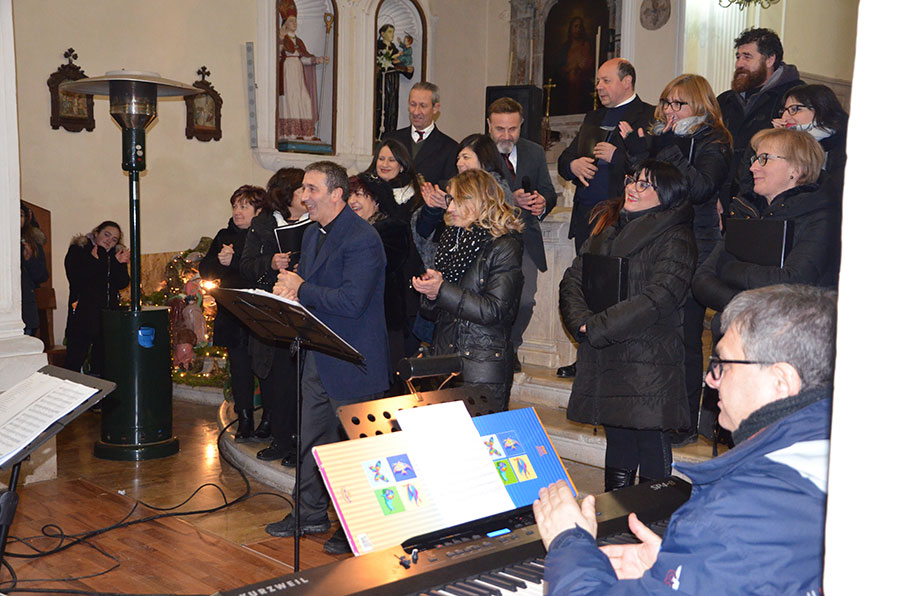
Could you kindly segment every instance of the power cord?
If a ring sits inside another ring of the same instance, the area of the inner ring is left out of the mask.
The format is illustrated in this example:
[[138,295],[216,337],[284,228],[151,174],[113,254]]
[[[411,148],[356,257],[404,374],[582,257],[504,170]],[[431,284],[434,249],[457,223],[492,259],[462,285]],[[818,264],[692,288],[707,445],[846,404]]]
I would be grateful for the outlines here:
[[[121,566],[119,559],[89,541],[92,538],[113,530],[168,517],[197,515],[217,512],[255,497],[266,496],[276,496],[292,506],[292,501],[277,493],[266,491],[251,493],[250,482],[243,470],[238,467],[222,448],[221,442],[225,432],[238,421],[234,419],[219,432],[216,442],[220,457],[239,474],[244,484],[244,492],[230,503],[223,489],[215,483],[205,483],[193,491],[190,496],[180,503],[171,507],[157,507],[137,499],[130,512],[121,520],[115,524],[100,529],[69,535],[65,534],[57,524],[48,524],[42,527],[40,536],[19,538],[10,536],[10,543],[19,543],[33,550],[37,554],[13,553],[6,552],[6,558],[36,559],[61,552],[75,545],[83,543],[115,562],[111,567],[96,573],[78,577],[66,578],[19,579],[10,563],[4,559],[3,564],[10,574],[10,580],[0,583],[0,591],[14,593],[72,594],[90,596],[158,596],[154,594],[128,594],[66,589],[34,589],[17,587],[19,583],[58,582],[75,581],[102,576]],[[222,505],[204,509],[182,512],[174,511],[192,500],[205,487],[212,487],[218,490],[224,501]],[[58,539],[57,546],[48,550],[43,550],[33,545],[31,541],[48,537]],[[139,505],[162,513],[128,521]],[[207,595],[179,595],[183,596],[209,596]]]

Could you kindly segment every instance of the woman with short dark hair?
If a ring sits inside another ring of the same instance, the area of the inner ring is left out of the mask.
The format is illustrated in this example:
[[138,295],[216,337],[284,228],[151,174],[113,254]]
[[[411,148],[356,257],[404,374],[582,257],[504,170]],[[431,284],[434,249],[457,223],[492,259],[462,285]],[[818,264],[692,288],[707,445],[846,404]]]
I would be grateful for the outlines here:
[[[206,280],[219,280],[219,287],[235,289],[252,288],[254,284],[240,274],[240,256],[243,251],[247,234],[253,218],[261,212],[267,192],[259,186],[243,185],[234,191],[230,199],[232,214],[226,228],[220,229],[213,240],[207,253],[200,262],[198,267],[201,277]],[[213,345],[227,348],[234,410],[238,417],[238,426],[234,434],[235,442],[245,442],[253,439],[253,396],[255,383],[249,349],[249,329],[233,314],[225,308],[218,308],[213,325]]]
[[[692,205],[687,201],[688,187],[679,169],[666,162],[647,160],[638,165],[635,176],[626,178],[624,198],[599,203],[592,215],[595,222],[591,235],[560,282],[560,310],[567,329],[578,341],[578,365],[566,416],[573,421],[604,426],[607,441],[605,473],[606,490],[613,490],[631,485],[638,474],[642,481],[663,478],[671,473],[672,454],[669,432],[687,427],[689,413],[685,395],[682,314],[696,260],[696,248],[691,227]],[[593,312],[584,290],[585,272],[584,261],[590,255],[627,259],[627,297]]]

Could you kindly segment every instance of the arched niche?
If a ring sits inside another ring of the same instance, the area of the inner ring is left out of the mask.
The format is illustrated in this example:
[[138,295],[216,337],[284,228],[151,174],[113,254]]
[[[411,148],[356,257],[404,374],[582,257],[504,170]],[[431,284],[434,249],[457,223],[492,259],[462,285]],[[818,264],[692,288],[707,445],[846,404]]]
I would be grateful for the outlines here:
[[417,82],[427,80],[426,74],[428,33],[427,26],[421,6],[414,0],[380,0],[376,14],[375,46],[374,55],[376,72],[374,93],[375,97],[373,133],[376,140],[381,138],[384,134],[409,125],[408,113],[404,107],[411,87]]

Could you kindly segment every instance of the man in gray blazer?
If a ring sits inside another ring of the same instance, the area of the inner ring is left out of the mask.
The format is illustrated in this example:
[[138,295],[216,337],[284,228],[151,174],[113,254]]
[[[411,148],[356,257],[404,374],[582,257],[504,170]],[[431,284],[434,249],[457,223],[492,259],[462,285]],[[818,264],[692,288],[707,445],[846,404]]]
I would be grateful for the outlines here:
[[[487,122],[489,133],[496,145],[507,167],[506,177],[514,194],[516,204],[521,210],[521,217],[524,223],[523,237],[525,253],[522,266],[524,281],[518,313],[512,329],[511,340],[514,352],[520,347],[524,332],[530,321],[535,304],[538,271],[547,271],[547,266],[540,223],[556,205],[557,195],[550,177],[544,150],[541,146],[527,139],[520,138],[521,126],[524,121],[523,108],[517,101],[505,97],[496,100],[488,107]],[[517,372],[521,368],[517,353],[514,362]]]

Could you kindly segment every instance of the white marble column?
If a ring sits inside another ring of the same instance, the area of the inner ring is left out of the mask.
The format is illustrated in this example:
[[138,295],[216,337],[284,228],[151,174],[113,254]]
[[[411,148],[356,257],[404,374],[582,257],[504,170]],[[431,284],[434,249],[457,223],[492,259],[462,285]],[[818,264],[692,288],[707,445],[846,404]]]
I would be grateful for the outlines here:
[[25,336],[23,332],[24,325],[21,317],[19,199],[19,174],[15,55],[11,0],[1,0],[0,6],[0,91],[0,162],[0,210],[0,277],[3,281],[0,285],[0,391],[3,391],[47,363],[41,340]]
[[[20,197],[15,54],[11,0],[0,0],[0,112],[0,215],[0,298],[0,393],[48,363],[40,339],[23,335],[24,324],[21,317],[19,201]],[[23,477],[26,482],[56,477],[56,456],[55,441],[50,441],[39,450],[23,468]]]

